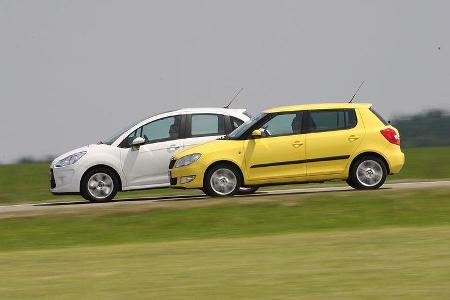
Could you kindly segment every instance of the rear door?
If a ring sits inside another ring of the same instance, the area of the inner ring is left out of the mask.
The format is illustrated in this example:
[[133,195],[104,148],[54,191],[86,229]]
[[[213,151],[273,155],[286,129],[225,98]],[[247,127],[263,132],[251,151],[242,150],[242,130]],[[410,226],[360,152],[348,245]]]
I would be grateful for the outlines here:
[[186,138],[184,141],[184,147],[188,147],[193,146],[217,139],[221,137],[225,134],[225,120],[224,115],[220,114],[208,113],[197,113],[193,114],[187,115],[186,124],[185,134]]
[[358,112],[354,109],[334,109],[330,110],[313,110],[306,112],[304,120],[303,127],[306,137],[306,158],[308,162],[307,167],[307,175],[312,176],[332,174],[341,174],[345,169],[349,159],[359,145],[365,133],[364,127]]

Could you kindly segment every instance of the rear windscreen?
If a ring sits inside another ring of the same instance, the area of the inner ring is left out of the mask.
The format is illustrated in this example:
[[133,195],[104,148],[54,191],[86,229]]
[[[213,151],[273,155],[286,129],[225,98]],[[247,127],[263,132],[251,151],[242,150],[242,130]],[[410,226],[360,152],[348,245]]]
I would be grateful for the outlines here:
[[370,110],[384,125],[388,125],[389,123],[378,113],[372,108],[370,108]]

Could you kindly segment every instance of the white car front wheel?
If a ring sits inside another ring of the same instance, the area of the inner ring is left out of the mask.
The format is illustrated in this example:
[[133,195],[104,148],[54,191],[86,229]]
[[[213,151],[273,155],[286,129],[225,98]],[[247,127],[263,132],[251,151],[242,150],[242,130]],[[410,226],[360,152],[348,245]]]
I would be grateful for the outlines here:
[[85,173],[82,179],[81,186],[81,195],[87,200],[91,202],[106,202],[110,201],[114,198],[117,193],[119,184],[117,176],[114,172],[107,168],[103,167],[97,167],[92,169]]

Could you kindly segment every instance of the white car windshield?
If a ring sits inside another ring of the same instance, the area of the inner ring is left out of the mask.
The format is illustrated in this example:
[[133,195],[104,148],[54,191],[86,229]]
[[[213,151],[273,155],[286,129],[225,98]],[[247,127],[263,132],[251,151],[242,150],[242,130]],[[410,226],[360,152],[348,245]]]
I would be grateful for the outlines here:
[[146,118],[142,119],[127,126],[117,131],[110,137],[104,140],[102,140],[98,143],[100,144],[104,144],[111,145],[121,136],[130,129],[148,118],[147,116]]

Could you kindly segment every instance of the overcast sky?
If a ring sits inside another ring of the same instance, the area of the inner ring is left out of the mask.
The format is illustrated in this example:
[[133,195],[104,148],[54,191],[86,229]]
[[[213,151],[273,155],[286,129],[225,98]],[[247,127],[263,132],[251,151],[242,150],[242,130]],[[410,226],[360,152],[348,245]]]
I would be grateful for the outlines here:
[[298,1],[227,0],[219,1],[78,1],[0,1],[0,161],[6,163],[25,155],[38,157],[48,154],[58,154],[102,139],[121,127],[145,116],[180,107],[223,106],[239,87],[245,88],[234,107],[246,107],[251,113],[274,106],[321,102],[337,102],[347,100],[363,79],[367,82],[358,95],[357,101],[374,103],[376,109],[387,117],[397,114],[416,112],[431,108],[450,108],[450,1]]

